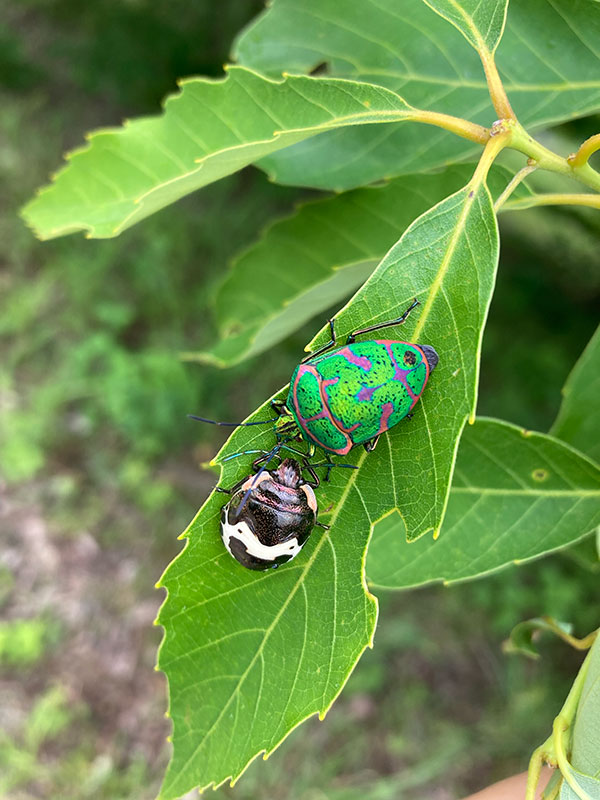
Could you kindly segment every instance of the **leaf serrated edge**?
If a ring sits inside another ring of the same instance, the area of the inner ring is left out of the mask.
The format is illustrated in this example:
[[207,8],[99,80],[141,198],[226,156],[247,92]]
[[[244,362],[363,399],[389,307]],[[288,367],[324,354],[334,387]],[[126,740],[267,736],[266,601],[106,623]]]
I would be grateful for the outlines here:
[[[250,67],[225,64],[224,77],[212,78],[201,76],[185,78],[177,81],[180,92],[169,94],[159,102],[163,113],[168,110],[168,106],[183,97],[183,89],[188,83],[205,84],[210,86],[225,85],[229,80],[237,81],[237,75],[251,75],[266,83],[282,86],[290,80],[307,81],[332,84],[345,84],[376,89],[384,96],[403,105],[403,109],[375,112],[366,107],[364,117],[381,117],[382,121],[389,122],[410,119],[416,110],[396,92],[372,82],[333,77],[323,78],[319,76],[282,74],[282,78],[278,79],[263,75]],[[227,153],[274,142],[283,135],[305,132],[314,134],[344,126],[338,123],[325,122],[318,125],[274,131],[271,138],[254,140],[218,150],[195,160],[197,167],[165,181],[127,201],[136,206],[113,230],[111,236],[103,235],[95,238],[112,238],[128,227],[128,222],[137,214],[142,203],[151,196],[165,187],[186,179],[200,171],[208,159]],[[55,188],[57,180],[72,167],[72,163],[67,163],[50,175],[51,182],[35,190],[34,197],[18,213],[37,238],[43,241],[68,233],[84,230],[86,238],[93,238],[97,227],[88,223],[72,223],[54,228],[46,235],[31,221],[28,209],[39,199]],[[96,138],[105,135],[122,135],[126,129],[144,121],[161,119],[162,114],[142,116],[134,120],[126,119],[121,127],[111,126],[86,133],[84,137],[89,143],[67,152],[63,157],[67,162],[90,151]],[[362,124],[358,113],[335,118],[335,120],[354,119],[359,120],[349,125]]]
[[[263,748],[254,755],[237,775],[229,775],[217,784],[213,780],[202,787],[196,787],[200,794],[211,787],[215,790],[229,781],[232,787],[261,753],[265,761],[297,727],[313,716],[317,716],[322,721],[342,691],[363,654],[367,648],[372,649],[378,620],[379,608],[378,598],[370,591],[366,575],[366,560],[369,543],[373,533],[375,521],[370,528],[361,557],[360,572],[361,582],[366,602],[367,620],[370,612],[375,614],[369,639],[357,656],[335,694],[327,705],[308,714],[287,731],[277,743],[270,749]],[[164,589],[166,593],[153,624],[163,628],[163,636],[157,650],[157,661],[154,669],[164,674],[168,689],[168,706],[164,717],[171,719],[170,681],[166,672],[159,667],[161,655],[167,636],[167,630],[161,619],[163,612],[169,599],[169,590],[163,580],[173,564],[185,554],[189,541],[189,532],[213,497],[216,490],[212,490],[190,523],[177,539],[185,539],[185,545],[169,564],[155,585],[156,589]],[[328,532],[323,532],[321,538],[289,596],[288,601],[294,596],[296,587],[300,585],[328,536]],[[360,470],[354,470],[338,502],[338,507],[332,516],[332,527],[343,506],[343,501],[354,484]],[[280,389],[247,419],[254,418],[258,412],[269,407],[269,402],[282,394]],[[215,457],[215,463],[222,467],[219,483],[224,473],[224,463],[216,461],[226,446],[226,441]],[[163,795],[162,788],[156,800],[171,800],[173,795]],[[359,456],[359,467],[367,456],[366,451]],[[173,733],[166,738],[171,743]],[[396,509],[391,509],[385,516]]]

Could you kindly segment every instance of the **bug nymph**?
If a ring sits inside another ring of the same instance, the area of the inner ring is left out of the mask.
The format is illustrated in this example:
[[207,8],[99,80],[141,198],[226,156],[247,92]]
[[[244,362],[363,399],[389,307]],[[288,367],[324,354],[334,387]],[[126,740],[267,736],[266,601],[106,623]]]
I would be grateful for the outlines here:
[[304,479],[299,462],[287,457],[274,471],[265,470],[257,475],[251,475],[233,489],[231,498],[221,511],[221,535],[227,551],[242,565],[252,570],[264,570],[276,567],[294,558],[301,550],[317,521],[318,506],[313,486]]

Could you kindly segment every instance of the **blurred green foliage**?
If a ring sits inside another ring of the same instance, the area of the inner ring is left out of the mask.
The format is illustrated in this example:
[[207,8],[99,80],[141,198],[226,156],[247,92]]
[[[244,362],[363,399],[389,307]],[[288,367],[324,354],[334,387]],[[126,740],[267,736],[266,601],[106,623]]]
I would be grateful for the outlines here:
[[[152,595],[151,585],[179,546],[175,539],[214,480],[198,472],[222,439],[216,430],[187,421],[186,413],[203,413],[216,418],[240,418],[285,381],[318,321],[266,356],[227,372],[180,362],[178,352],[206,347],[215,335],[210,313],[212,295],[229,259],[274,216],[283,216],[304,193],[272,185],[257,171],[245,171],[163,211],[115,240],[89,242],[79,237],[39,245],[22,226],[15,213],[56,162],[58,153],[79,143],[85,130],[131,115],[156,111],[161,97],[175,89],[176,78],[191,74],[218,75],[234,33],[262,7],[258,1],[104,0],[82,5],[71,0],[9,0],[4,9],[6,27],[0,36],[0,206],[0,287],[3,299],[0,320],[0,474],[32,506],[41,502],[60,538],[88,530],[118,554],[145,549],[137,602]],[[597,574],[583,567],[578,548],[573,558],[558,556],[480,582],[383,598],[375,650],[367,654],[324,725],[315,721],[291,736],[267,764],[253,764],[236,788],[219,791],[240,798],[285,797],[320,798],[427,798],[438,785],[465,791],[525,766],[530,747],[543,737],[576,669],[578,656],[556,641],[541,647],[546,657],[534,665],[500,653],[500,644],[518,620],[543,613],[574,622],[581,635],[598,623],[591,608],[580,601],[597,587]],[[548,429],[559,405],[561,384],[593,331],[600,284],[597,214],[583,210],[551,209],[503,215],[501,269],[485,340],[479,410],[540,430]],[[0,792],[14,799],[36,797],[152,798],[163,768],[117,737],[107,746],[91,711],[47,678],[57,627],[43,616],[27,619],[10,617],[0,628],[0,662],[7,681],[20,664],[40,671],[31,688],[34,699],[0,738]],[[0,601],[8,610],[16,592],[10,565],[0,573]],[[565,127],[565,137],[581,141],[590,131],[586,120]],[[525,352],[529,369],[516,373],[513,366]]]

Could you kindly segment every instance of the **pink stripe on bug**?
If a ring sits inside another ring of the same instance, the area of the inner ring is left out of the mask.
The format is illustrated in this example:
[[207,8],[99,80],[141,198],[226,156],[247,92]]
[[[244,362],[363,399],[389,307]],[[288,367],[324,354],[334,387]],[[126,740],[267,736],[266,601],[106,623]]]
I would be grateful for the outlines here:
[[380,425],[379,430],[377,435],[381,434],[389,429],[388,422],[394,410],[394,406],[392,402],[388,402],[383,405],[382,409],[382,413],[380,421]]
[[413,401],[413,405],[418,399],[419,395],[415,395],[413,391],[408,384],[406,380],[406,376],[411,370],[404,369],[400,367],[393,353],[391,345],[396,342],[392,340],[381,340],[377,343],[383,344],[391,360],[395,367],[395,373],[393,379],[401,381]]
[[358,356],[351,351],[349,347],[344,347],[338,351],[337,355],[343,356],[350,363],[360,367],[367,371],[371,370],[372,364],[370,360],[364,356]]

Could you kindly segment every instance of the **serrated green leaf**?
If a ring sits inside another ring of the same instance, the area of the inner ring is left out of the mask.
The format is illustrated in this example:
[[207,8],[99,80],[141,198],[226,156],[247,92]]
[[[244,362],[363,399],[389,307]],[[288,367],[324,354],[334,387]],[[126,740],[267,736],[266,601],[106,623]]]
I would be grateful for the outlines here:
[[556,634],[557,630],[561,631],[566,634],[572,634],[573,626],[569,623],[564,623],[548,618],[535,618],[523,621],[514,626],[508,639],[503,644],[503,651],[511,653],[520,653],[535,659],[539,658],[540,654],[534,642],[540,632],[548,632]]
[[[264,232],[260,239],[235,260],[217,295],[216,312],[222,339],[210,351],[184,354],[187,359],[228,367],[269,348],[320,312],[345,299],[367,279],[377,263],[415,217],[463,185],[474,172],[476,164],[452,166],[436,174],[404,176],[381,186],[373,186],[305,204],[292,216],[275,223]],[[512,176],[508,169],[495,165],[489,174],[488,183],[492,196],[497,198]],[[521,183],[514,196],[525,197],[532,193]]]
[[[329,74],[376,82],[400,92],[413,105],[464,117],[489,127],[495,118],[479,57],[456,29],[421,2],[399,3],[395,0],[320,0],[275,0],[239,38],[233,53],[240,62],[274,76],[285,70],[304,73],[325,62]],[[600,84],[597,43],[600,39],[600,4],[591,0],[511,0],[503,39],[498,48],[496,62],[510,101],[521,123],[531,129],[593,113],[600,108]],[[356,129],[327,133],[259,162],[277,182],[339,190],[352,188],[379,179],[429,169],[472,156],[475,146],[446,132],[419,125],[401,127],[391,125],[384,128]],[[483,9],[497,4],[481,3]]]
[[296,76],[277,81],[267,79],[248,69],[233,66],[224,80],[194,79],[182,81],[180,93],[167,99],[163,115],[126,122],[123,128],[98,131],[89,136],[90,145],[68,155],[70,163],[55,176],[54,181],[22,210],[23,217],[41,238],[51,238],[84,229],[89,237],[112,237],[149,215],[206,184],[237,171],[264,155],[323,131],[339,126],[406,120],[412,111],[400,96],[379,86],[342,80]]
[[569,376],[562,391],[563,399],[559,413],[551,429],[551,434],[568,442],[595,460],[600,462],[600,326],[591,339]]
[[392,515],[378,525],[369,548],[367,571],[370,584],[388,588],[406,588],[437,581],[450,583],[472,579],[515,563],[530,560],[566,546],[586,535],[600,523],[600,468],[567,445],[547,435],[528,432],[511,424],[489,419],[478,419],[474,425],[465,429],[461,441],[448,509],[439,540],[424,539],[408,545],[401,521]]
[[578,704],[573,732],[571,756],[570,760],[574,768],[580,772],[600,780],[600,636],[597,636],[591,648],[589,656],[590,660],[583,688]]
[[362,578],[364,552],[368,533],[365,529],[357,537],[313,535],[300,557],[282,569],[257,574],[238,565],[225,550],[218,534],[222,496],[212,495],[186,533],[186,548],[169,567],[160,584],[169,591],[158,620],[165,629],[165,639],[160,649],[158,665],[169,677],[170,713],[174,723],[173,756],[164,781],[160,798],[176,798],[198,785],[200,789],[239,776],[258,752],[270,753],[295,726],[315,712],[324,717],[365,647],[371,643],[378,609]]
[[[296,560],[274,572],[257,575],[236,564],[225,551],[219,537],[220,495],[212,494],[186,533],[187,546],[166,572],[161,583],[169,592],[158,619],[166,630],[158,661],[168,677],[173,721],[173,755],[161,796],[172,799],[196,785],[204,786],[238,776],[259,751],[269,752],[302,720],[314,713],[324,713],[337,695],[364,648],[371,642],[376,616],[375,600],[367,591],[364,576],[365,550],[373,523],[399,506],[412,538],[441,524],[459,433],[475,402],[480,339],[493,287],[497,258],[497,232],[488,191],[479,177],[416,220],[339,317],[340,336],[361,325],[399,315],[416,294],[423,302],[402,328],[402,337],[434,344],[441,358],[413,420],[394,427],[372,455],[356,448],[346,458],[357,470],[333,469],[331,481],[319,487],[320,518],[331,526],[327,533],[317,529]],[[219,455],[220,461],[235,452],[272,447],[274,439],[271,429],[237,428]],[[249,471],[250,456],[223,462],[222,485],[229,486]],[[250,419],[269,419],[267,404]]]
[[485,50],[490,53],[494,52],[500,41],[504,28],[508,4],[508,0],[487,0],[483,2],[479,0],[423,0],[427,5],[455,26],[478,52]]
[[415,218],[445,197],[462,187],[472,174],[476,165],[450,168],[439,174],[401,178],[382,186],[370,187],[302,205],[293,216],[276,223],[266,230],[261,239],[235,261],[217,296],[216,313],[223,339],[212,351],[189,356],[221,366],[229,366],[268,348],[320,312],[345,299],[367,279],[386,252]]

